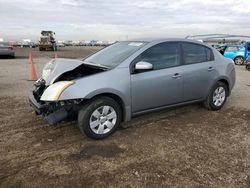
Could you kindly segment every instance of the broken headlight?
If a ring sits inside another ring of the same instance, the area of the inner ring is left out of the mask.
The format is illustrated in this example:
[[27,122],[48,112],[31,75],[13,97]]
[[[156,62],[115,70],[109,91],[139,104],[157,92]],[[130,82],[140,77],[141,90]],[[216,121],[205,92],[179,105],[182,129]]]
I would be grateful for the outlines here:
[[61,81],[57,82],[51,85],[46,89],[42,95],[40,100],[45,101],[57,101],[60,97],[60,96],[63,92],[66,89],[70,86],[74,84],[76,82],[72,81]]

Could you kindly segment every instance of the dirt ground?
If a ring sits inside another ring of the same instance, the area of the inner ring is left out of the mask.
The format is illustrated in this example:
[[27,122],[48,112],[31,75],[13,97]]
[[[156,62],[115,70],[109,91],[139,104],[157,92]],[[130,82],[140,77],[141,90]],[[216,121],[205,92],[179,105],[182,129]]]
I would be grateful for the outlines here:
[[[198,104],[166,110],[138,117],[123,125],[115,134],[104,140],[96,141],[90,139],[80,133],[74,122],[70,123],[64,123],[50,128],[40,117],[36,116],[27,102],[27,92],[32,88],[33,82],[27,81],[28,71],[27,56],[30,49],[16,49],[17,59],[0,59],[0,187],[250,187],[250,88],[245,84],[250,81],[250,73],[241,66],[236,66],[237,76],[236,85],[224,108],[217,112],[208,111]],[[81,58],[96,50],[95,48],[81,47],[68,47],[58,50],[58,57],[75,58]],[[37,70],[40,73],[45,63],[54,56],[54,52],[40,52],[36,49],[32,49]]]

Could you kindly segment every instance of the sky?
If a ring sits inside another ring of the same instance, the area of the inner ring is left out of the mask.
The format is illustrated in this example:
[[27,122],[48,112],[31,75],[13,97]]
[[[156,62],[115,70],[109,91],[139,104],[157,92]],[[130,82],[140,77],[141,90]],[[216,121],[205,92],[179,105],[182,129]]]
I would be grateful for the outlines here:
[[56,39],[61,40],[122,40],[139,38],[166,37],[184,37],[188,35],[215,33],[250,35],[250,4],[249,0],[162,0],[49,0],[0,0],[0,37],[9,40],[31,39],[38,40],[40,35],[41,30],[53,30],[56,34]]

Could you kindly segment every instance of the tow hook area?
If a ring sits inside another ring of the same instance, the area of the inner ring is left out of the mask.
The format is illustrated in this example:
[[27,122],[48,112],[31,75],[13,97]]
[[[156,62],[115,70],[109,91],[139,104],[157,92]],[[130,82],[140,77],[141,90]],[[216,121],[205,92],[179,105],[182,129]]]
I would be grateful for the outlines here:
[[59,109],[52,113],[47,116],[44,117],[45,121],[50,125],[54,125],[64,120],[68,117],[68,113],[64,108],[60,108],[62,109]]
[[81,106],[81,104],[83,104],[85,100],[83,99],[78,99],[70,100],[55,102],[47,102],[41,101],[35,97],[35,93],[34,92],[30,92],[29,94],[29,98],[28,98],[30,105],[34,108],[37,115],[42,115],[45,121],[50,125],[54,125],[61,122],[65,120],[75,120],[77,117],[78,112]]

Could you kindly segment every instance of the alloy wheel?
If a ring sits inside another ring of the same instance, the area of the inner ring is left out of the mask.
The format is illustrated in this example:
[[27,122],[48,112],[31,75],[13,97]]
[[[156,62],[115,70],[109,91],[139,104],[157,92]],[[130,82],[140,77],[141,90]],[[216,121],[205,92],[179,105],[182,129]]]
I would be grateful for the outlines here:
[[111,131],[115,125],[117,120],[117,116],[116,112],[113,107],[109,106],[102,106],[93,111],[93,112],[90,117],[89,123],[92,131],[97,134],[105,134]]
[[213,94],[213,103],[214,105],[219,107],[220,106],[223,104],[226,98],[226,92],[224,88],[225,87],[220,87],[216,88]]

